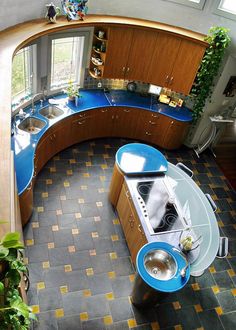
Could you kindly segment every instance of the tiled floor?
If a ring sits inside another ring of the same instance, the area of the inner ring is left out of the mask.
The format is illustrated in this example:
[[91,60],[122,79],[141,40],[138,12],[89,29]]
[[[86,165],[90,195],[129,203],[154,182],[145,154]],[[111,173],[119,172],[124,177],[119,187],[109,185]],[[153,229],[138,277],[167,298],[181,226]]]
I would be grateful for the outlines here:
[[203,276],[191,279],[185,288],[168,296],[160,305],[146,310],[138,310],[129,301],[134,279],[134,269],[131,263],[128,250],[120,224],[108,200],[108,189],[114,163],[114,156],[118,148],[129,141],[118,139],[106,139],[86,142],[72,147],[62,152],[52,159],[39,174],[34,193],[34,213],[24,232],[31,285],[28,295],[30,304],[38,315],[38,322],[32,325],[33,329],[51,330],[55,329],[64,330],[86,329],[93,330],[123,330],[133,328],[141,330],[174,329],[209,329],[214,330],[223,329],[232,330],[236,328],[236,194],[229,186],[211,155],[206,153],[198,160],[193,152],[185,148],[174,152],[163,152],[171,163],[183,162],[194,171],[194,178],[204,192],[212,195],[219,208],[217,216],[221,234],[229,237],[229,248],[230,254],[227,259],[217,259]]

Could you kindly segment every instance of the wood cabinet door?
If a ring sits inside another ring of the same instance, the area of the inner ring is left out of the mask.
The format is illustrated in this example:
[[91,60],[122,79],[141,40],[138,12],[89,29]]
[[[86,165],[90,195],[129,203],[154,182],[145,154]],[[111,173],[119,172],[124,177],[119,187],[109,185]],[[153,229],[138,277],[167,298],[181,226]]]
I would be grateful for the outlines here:
[[39,142],[36,149],[35,156],[34,166],[35,168],[35,174],[38,174],[42,168],[48,161],[52,156],[52,145],[51,140],[50,138],[53,130],[51,129],[49,129],[45,134],[41,140]]
[[130,49],[125,75],[125,79],[143,81],[147,81],[147,74],[153,54],[154,49],[156,44],[157,35],[157,31],[134,29],[133,34],[132,43]]
[[111,27],[109,31],[109,39],[107,43],[106,58],[105,66],[104,67],[103,78],[111,78],[124,79],[125,71],[128,59],[129,52],[130,50],[133,32],[133,29],[117,27]]
[[113,121],[112,132],[112,136],[131,138],[136,138],[137,125],[139,116],[139,109],[132,108],[126,107],[116,107],[113,112]]
[[79,143],[80,142],[89,139],[90,137],[92,127],[91,126],[91,122],[92,114],[88,112],[86,113],[84,112],[77,115],[76,116],[73,120],[71,124],[71,131],[70,138],[71,144]]
[[52,145],[52,151],[53,155],[52,156],[63,150],[68,147],[71,143],[71,127],[72,119],[70,118],[64,120],[55,127],[51,135],[50,136],[50,141]]
[[198,44],[188,40],[182,40],[173,68],[171,75],[169,87],[173,90],[177,92],[184,93],[185,95],[189,94],[195,78],[197,72],[203,56],[205,52],[205,46]]
[[173,119],[169,118],[169,124],[167,128],[164,136],[162,142],[162,146],[163,148],[171,150],[172,149],[176,149],[180,147],[182,143],[186,133],[187,127],[190,125],[187,123],[183,122],[179,122]]
[[147,75],[146,81],[152,84],[161,86],[168,87],[169,81],[171,79],[171,75],[174,64],[179,51],[180,46],[181,42],[181,39],[175,36],[165,33],[160,32],[157,37],[155,46]]
[[114,111],[111,107],[105,107],[98,109],[94,110],[94,114],[92,115],[91,122],[91,138],[107,137],[112,136],[112,130],[113,120],[112,116]]

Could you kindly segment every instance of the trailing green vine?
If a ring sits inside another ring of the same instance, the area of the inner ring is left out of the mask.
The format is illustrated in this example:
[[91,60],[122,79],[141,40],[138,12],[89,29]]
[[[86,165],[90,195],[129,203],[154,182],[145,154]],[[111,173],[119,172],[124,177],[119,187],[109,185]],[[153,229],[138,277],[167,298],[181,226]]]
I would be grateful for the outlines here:
[[223,27],[211,27],[209,33],[205,39],[209,44],[209,46],[206,50],[205,54],[203,58],[192,89],[190,94],[194,97],[193,114],[193,122],[195,123],[202,113],[207,99],[211,94],[212,92],[213,83],[214,79],[218,73],[226,49],[230,43],[230,38],[228,34],[229,30]]

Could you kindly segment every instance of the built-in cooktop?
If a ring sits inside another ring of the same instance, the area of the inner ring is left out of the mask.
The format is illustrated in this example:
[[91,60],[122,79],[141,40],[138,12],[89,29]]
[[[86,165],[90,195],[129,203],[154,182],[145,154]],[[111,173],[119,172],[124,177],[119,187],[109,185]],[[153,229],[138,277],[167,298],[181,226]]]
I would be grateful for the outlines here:
[[178,210],[175,201],[175,195],[171,192],[162,176],[160,179],[158,179],[147,181],[136,181],[136,196],[139,206],[149,228],[151,227],[152,231],[151,234],[166,232],[171,231],[182,231],[185,227],[178,212]]

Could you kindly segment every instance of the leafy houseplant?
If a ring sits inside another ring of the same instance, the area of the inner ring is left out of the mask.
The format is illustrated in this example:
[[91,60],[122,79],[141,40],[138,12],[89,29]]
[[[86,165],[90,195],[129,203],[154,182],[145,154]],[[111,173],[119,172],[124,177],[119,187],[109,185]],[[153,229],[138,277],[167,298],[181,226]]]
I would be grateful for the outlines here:
[[30,308],[27,304],[23,302],[18,289],[21,281],[21,273],[27,272],[26,266],[24,265],[21,251],[24,247],[22,243],[19,240],[21,235],[17,232],[12,232],[5,235],[0,242],[0,329],[27,330],[29,327],[31,319],[36,319],[35,315],[32,313]]
[[68,96],[69,100],[75,100],[75,97],[79,97],[79,89],[77,85],[73,84],[74,83],[70,80],[68,83],[68,85],[65,90],[65,91]]
[[194,98],[193,113],[193,120],[194,124],[201,115],[207,99],[211,95],[212,91],[213,83],[214,79],[218,73],[226,49],[230,43],[230,38],[228,34],[229,30],[223,27],[211,27],[209,33],[205,39],[209,44],[209,46],[206,50],[205,54],[202,60],[199,70],[195,79],[191,94]]

